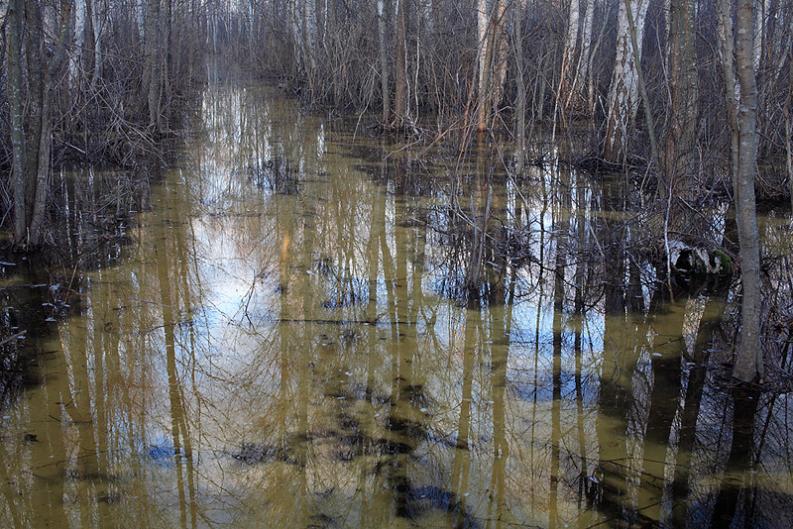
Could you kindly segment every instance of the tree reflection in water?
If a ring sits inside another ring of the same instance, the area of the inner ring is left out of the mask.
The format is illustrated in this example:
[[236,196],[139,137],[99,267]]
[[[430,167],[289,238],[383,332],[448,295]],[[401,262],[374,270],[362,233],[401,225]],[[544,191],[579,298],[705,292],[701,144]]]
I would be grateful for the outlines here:
[[[9,527],[295,527],[447,527],[451,528],[711,526],[748,525],[783,528],[793,523],[788,393],[728,390],[723,367],[734,291],[728,286],[668,290],[654,288],[652,257],[635,251],[640,234],[630,219],[641,213],[641,195],[620,179],[595,180],[559,164],[516,179],[502,171],[501,151],[482,142],[457,164],[439,147],[423,154],[370,141],[308,114],[266,89],[213,86],[206,91],[195,127],[201,132],[183,153],[181,162],[150,190],[151,210],[142,213],[116,258],[80,269],[80,313],[42,330],[31,341],[38,356],[30,376],[37,381],[8,404],[3,414],[0,466],[0,516]],[[779,232],[771,222],[765,235],[778,245]],[[786,281],[784,266],[769,272]]]

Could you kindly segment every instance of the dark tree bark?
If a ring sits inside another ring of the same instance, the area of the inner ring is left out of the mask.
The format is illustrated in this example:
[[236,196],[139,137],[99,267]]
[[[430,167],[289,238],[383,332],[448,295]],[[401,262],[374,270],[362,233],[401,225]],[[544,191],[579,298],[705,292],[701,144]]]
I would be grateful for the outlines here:
[[11,0],[7,16],[7,47],[8,79],[11,120],[11,135],[13,154],[13,166],[14,212],[15,216],[14,231],[14,239],[17,244],[23,243],[27,235],[26,181],[27,177],[26,166],[23,89],[22,66],[22,37],[24,13],[24,0]]

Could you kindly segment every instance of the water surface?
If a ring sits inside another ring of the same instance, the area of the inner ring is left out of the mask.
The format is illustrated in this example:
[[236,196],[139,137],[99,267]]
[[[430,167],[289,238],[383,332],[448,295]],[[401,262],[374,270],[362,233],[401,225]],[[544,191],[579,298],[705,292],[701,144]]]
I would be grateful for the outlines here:
[[[635,235],[623,223],[625,207],[637,207],[616,183],[593,180],[560,165],[532,169],[526,182],[510,180],[484,145],[462,159],[442,150],[404,149],[306,113],[271,89],[214,85],[206,90],[193,132],[178,163],[153,187],[117,255],[80,274],[79,291],[55,297],[80,307],[76,314],[36,323],[44,329],[29,338],[37,357],[27,388],[3,410],[0,429],[0,521],[11,528],[438,528],[712,526],[790,527],[793,521],[789,398],[785,395],[733,395],[720,385],[719,323],[727,294],[705,290],[670,300],[653,290],[647,264],[623,259],[616,248]],[[450,167],[466,177],[449,179]]]

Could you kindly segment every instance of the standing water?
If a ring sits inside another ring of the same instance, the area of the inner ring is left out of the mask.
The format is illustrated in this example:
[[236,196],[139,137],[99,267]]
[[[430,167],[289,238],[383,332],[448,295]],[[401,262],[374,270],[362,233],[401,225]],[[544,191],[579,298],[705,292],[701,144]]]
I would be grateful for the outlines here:
[[119,260],[83,274],[77,314],[49,323],[28,341],[37,354],[28,385],[3,411],[0,427],[0,526],[12,528],[446,528],[727,526],[748,520],[754,526],[786,528],[793,526],[789,399],[784,395],[736,395],[720,387],[716,355],[724,300],[710,290],[666,301],[650,289],[647,267],[622,260],[609,244],[625,234],[614,184],[594,182],[563,167],[533,168],[531,183],[517,184],[475,156],[450,162],[473,176],[460,185],[417,155],[420,149],[385,146],[353,129],[335,130],[332,123],[300,112],[294,103],[265,88],[212,87],[205,91],[196,127],[179,162],[150,190],[150,209],[138,215]]

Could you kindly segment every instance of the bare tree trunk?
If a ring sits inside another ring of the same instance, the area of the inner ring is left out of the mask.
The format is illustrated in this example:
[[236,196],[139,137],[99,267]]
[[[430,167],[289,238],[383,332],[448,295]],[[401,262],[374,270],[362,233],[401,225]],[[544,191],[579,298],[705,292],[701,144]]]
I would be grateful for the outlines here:
[[490,59],[491,52],[489,44],[489,21],[487,0],[478,0],[477,9],[478,49],[479,67],[477,128],[480,132],[486,130],[486,117],[488,109],[486,101],[487,97]]
[[[504,37],[503,26],[507,7],[504,0],[497,0],[490,15],[488,17],[486,2],[480,2],[479,7],[478,20],[479,34],[481,39],[479,56],[480,62],[479,95],[477,125],[477,131],[482,132],[487,130],[491,123],[490,116],[494,118],[503,97],[503,86],[506,78],[508,45]],[[484,13],[484,32],[482,31],[483,15]]]
[[[42,101],[42,124],[39,138],[37,172],[36,176],[34,201],[30,227],[30,244],[34,247],[38,246],[41,241],[43,225],[47,206],[49,182],[51,142],[52,138],[50,116],[50,92],[49,87],[45,85]],[[49,85],[49,75],[45,75],[45,83]],[[41,68],[49,68],[45,64]]]
[[93,71],[91,81],[92,88],[95,88],[102,74],[103,58],[102,33],[104,28],[104,10],[101,5],[101,0],[93,0],[93,5],[91,11],[92,24],[94,40],[93,44],[94,56]]
[[741,335],[733,372],[734,377],[746,383],[763,377],[764,370],[760,336],[761,303],[760,252],[759,231],[757,221],[754,184],[756,172],[758,135],[757,130],[757,88],[754,65],[753,17],[754,13],[753,0],[738,0],[736,20],[737,33],[735,56],[740,88],[740,109],[738,115],[739,148],[737,174],[735,178],[736,214],[739,235],[742,287]]
[[516,106],[515,115],[517,134],[517,155],[516,172],[518,176],[522,175],[525,164],[526,126],[526,112],[527,94],[525,78],[525,68],[523,52],[523,40],[522,23],[525,10],[526,0],[519,0],[517,7],[513,11],[513,45],[515,58]]
[[325,49],[326,22],[325,11],[325,6],[323,0],[315,0],[315,17],[317,37],[317,49]]
[[25,144],[27,180],[25,194],[26,203],[25,208],[27,214],[26,225],[29,230],[31,223],[36,192],[35,184],[38,173],[39,155],[38,150],[44,122],[43,108],[45,84],[43,64],[47,61],[45,55],[46,51],[42,39],[44,32],[41,6],[38,1],[30,1],[25,3],[26,38],[25,51],[24,55],[27,60],[27,67],[24,72],[28,81],[27,99],[26,103],[29,111],[25,121],[27,127]]
[[[146,14],[147,8],[147,0],[137,0],[136,7],[136,17],[138,33],[139,38],[140,38],[142,42],[145,37]],[[77,0],[78,2],[82,1],[83,2],[86,0]]]
[[248,12],[248,51],[247,49],[249,60],[253,62],[255,60],[256,24],[256,14],[254,4],[254,0],[248,0],[247,10]]
[[753,65],[756,73],[762,69],[762,63],[765,35],[765,21],[767,4],[767,0],[756,0],[757,4],[753,17],[754,25],[753,50],[752,49]]
[[144,85],[145,92],[146,90],[149,115],[149,127],[155,130],[159,129],[160,101],[160,63],[159,59],[160,35],[159,25],[160,19],[160,0],[148,0],[146,13],[145,38]]
[[[585,13],[583,23],[581,27],[581,41],[575,77],[571,96],[582,103],[586,100],[585,95],[584,88],[589,86],[590,64],[590,58],[592,47],[592,32],[594,16],[594,0],[584,0],[582,7]],[[566,104],[569,108],[570,103]]]
[[[52,142],[52,129],[51,110],[53,85],[52,80],[53,72],[61,72],[66,61],[66,48],[71,22],[71,3],[67,0],[61,0],[61,18],[59,23],[54,7],[47,10],[42,19],[41,27],[42,31],[38,38],[44,50],[42,54],[44,61],[35,67],[40,71],[42,85],[41,102],[41,124],[39,138],[37,167],[34,199],[29,231],[30,245],[36,248],[41,242],[49,195],[50,162]],[[57,41],[53,41],[51,37],[55,34],[57,26]]]
[[305,51],[307,59],[307,75],[310,91],[313,87],[313,81],[316,68],[316,61],[314,51],[314,40],[312,37],[312,31],[309,22],[310,18],[309,11],[311,3],[305,0],[302,2],[301,15],[302,46]]
[[788,80],[788,89],[785,107],[786,150],[787,170],[787,175],[789,187],[789,191],[791,195],[791,202],[793,205],[793,47],[789,47],[787,52],[789,65]]
[[574,66],[577,44],[579,28],[580,11],[578,0],[569,0],[567,28],[563,50],[559,82],[556,98],[556,104],[557,110],[561,113],[562,121],[564,122],[573,93],[575,80],[574,77],[576,72]]
[[[15,215],[14,239],[16,244],[37,246],[41,239],[41,231],[47,202],[51,137],[50,108],[50,57],[55,51],[53,42],[48,42],[47,35],[52,35],[56,31],[55,8],[33,1],[13,0],[9,10],[8,33],[8,61],[11,115],[14,183]],[[60,46],[64,45],[66,18],[70,16],[70,9],[63,12],[64,20],[59,28]],[[59,49],[56,56],[61,62],[65,56],[63,49]],[[27,70],[23,68],[23,57],[27,59]],[[26,36],[23,55],[22,34]],[[29,87],[25,91],[25,75]],[[26,105],[30,112],[25,113]]]
[[163,27],[161,65],[162,78],[161,87],[161,101],[164,99],[165,126],[167,127],[170,121],[169,116],[173,96],[172,91],[172,85],[170,81],[174,71],[173,42],[174,37],[173,33],[173,4],[174,0],[165,0],[165,13]]
[[[603,152],[603,157],[610,162],[618,163],[622,162],[627,149],[628,133],[636,114],[638,107],[639,88],[638,67],[636,57],[640,58],[644,24],[648,5],[647,0],[621,0],[618,9],[618,31],[616,45],[616,58],[611,83],[606,131]],[[634,51],[632,43],[635,39],[639,48]],[[631,34],[631,25],[635,26],[635,35]],[[633,24],[629,23],[632,18]]]
[[730,0],[718,0],[718,26],[719,44],[723,76],[725,84],[725,105],[727,110],[728,124],[730,128],[730,172],[733,182],[733,187],[737,190],[738,158],[739,144],[738,121],[738,100],[739,96],[737,80],[735,75],[734,54],[734,35]]
[[405,116],[407,101],[407,79],[406,64],[407,46],[406,37],[407,29],[406,0],[398,0],[397,7],[397,30],[395,78],[396,84],[394,109],[395,119],[402,121]]
[[6,48],[8,68],[8,80],[11,121],[11,134],[13,154],[13,174],[14,208],[15,221],[14,226],[14,240],[16,244],[24,243],[27,233],[26,182],[27,178],[26,165],[23,88],[22,69],[22,38],[24,14],[24,0],[11,0],[8,9],[6,25],[7,44]]
[[86,0],[75,0],[75,18],[73,38],[73,48],[69,63],[69,73],[70,85],[73,90],[78,90],[84,51],[86,24]]
[[506,79],[509,47],[504,30],[504,25],[506,21],[506,7],[505,0],[498,0],[493,15],[493,73],[492,100],[493,121],[496,117],[503,98],[504,86]]
[[292,45],[294,56],[297,58],[295,71],[305,71],[306,60],[305,51],[302,46],[302,42],[298,20],[297,6],[296,4],[297,0],[289,0],[286,9],[288,16],[292,40]]
[[386,25],[384,0],[377,0],[378,31],[379,43],[379,54],[381,73],[382,120],[384,125],[389,124],[390,114],[390,103],[388,65],[386,30]]
[[665,143],[663,180],[660,191],[664,197],[674,193],[681,180],[692,174],[696,156],[696,125],[698,109],[698,76],[696,66],[694,15],[694,0],[671,0],[668,22],[669,30],[669,86],[671,101],[669,116],[670,121]]

